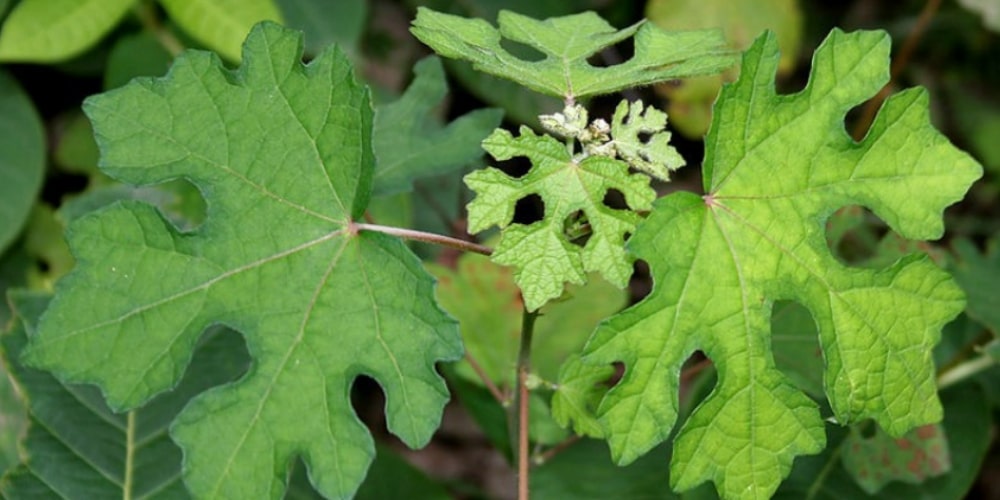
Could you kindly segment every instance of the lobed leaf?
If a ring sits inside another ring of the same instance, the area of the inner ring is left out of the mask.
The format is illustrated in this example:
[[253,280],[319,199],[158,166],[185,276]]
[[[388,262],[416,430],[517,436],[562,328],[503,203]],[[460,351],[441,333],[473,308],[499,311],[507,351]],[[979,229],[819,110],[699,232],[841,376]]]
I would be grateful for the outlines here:
[[871,418],[894,436],[942,418],[931,353],[943,325],[963,310],[964,298],[960,289],[924,255],[910,255],[881,270],[846,267],[832,256],[826,244],[823,223],[836,209],[849,205],[865,205],[907,239],[939,238],[943,230],[942,210],[959,199],[981,172],[980,166],[930,126],[926,91],[908,90],[888,98],[864,140],[855,143],[844,131],[845,113],[877,92],[888,79],[889,36],[881,32],[844,33],[834,29],[815,54],[808,86],[796,95],[778,95],[773,87],[778,57],[774,35],[764,35],[745,53],[740,79],[722,91],[707,140],[704,173],[705,196],[679,192],[660,199],[629,242],[629,249],[649,263],[655,286],[647,299],[602,323],[588,343],[584,360],[589,363],[624,362],[625,374],[597,409],[616,461],[627,464],[669,436],[677,418],[680,365],[696,350],[702,350],[716,365],[720,380],[710,396],[691,414],[675,438],[670,484],[682,491],[710,479],[724,498],[757,498],[773,494],[797,455],[816,453],[824,447],[824,427],[816,405],[775,367],[770,344],[771,305],[787,299],[804,305],[815,319],[825,360],[824,387],[836,420],[845,423]]
[[84,109],[93,122],[105,172],[126,183],[151,184],[178,177],[189,179],[207,197],[206,221],[194,232],[180,233],[149,205],[125,201],[72,222],[67,235],[79,266],[62,281],[23,358],[33,366],[53,371],[63,380],[98,384],[115,411],[131,409],[176,385],[189,364],[196,341],[208,326],[221,323],[242,333],[254,362],[246,375],[234,383],[212,389],[191,400],[172,425],[171,435],[184,450],[185,483],[195,497],[274,498],[283,495],[289,462],[300,456],[316,489],[328,497],[348,497],[357,489],[374,454],[373,440],[350,406],[352,381],[361,373],[375,378],[386,392],[387,427],[411,447],[424,445],[437,427],[448,392],[433,363],[460,357],[462,350],[455,323],[433,303],[433,280],[400,240],[377,233],[358,233],[351,221],[363,215],[371,192],[374,159],[371,147],[372,111],[367,90],[355,82],[347,58],[335,48],[302,66],[302,37],[269,22],[256,26],[245,43],[242,68],[229,72],[213,54],[186,51],[163,79],[138,79],[120,89],[87,99]]
[[[590,12],[551,18],[541,21],[509,11],[500,11],[498,18],[499,29],[480,19],[470,19],[437,12],[421,7],[411,29],[415,36],[442,56],[471,62],[476,70],[510,80],[541,93],[571,100],[588,96],[612,93],[624,89],[687,76],[716,73],[732,65],[736,57],[727,49],[723,35],[715,30],[667,32],[643,21],[622,30],[616,30],[596,13]],[[609,67],[594,67],[586,59],[609,47],[634,36],[634,56],[625,62]],[[529,61],[518,57],[506,50],[501,44],[502,39],[528,45],[542,53],[543,60]]]
[[[634,230],[640,216],[633,210],[647,210],[655,196],[645,175],[630,174],[626,163],[603,156],[589,156],[579,160],[572,157],[566,146],[550,136],[540,136],[523,126],[517,138],[505,130],[497,130],[483,142],[483,148],[496,159],[502,161],[518,156],[528,157],[534,167],[525,175],[515,179],[495,168],[474,171],[465,177],[465,182],[478,196],[468,205],[470,233],[478,233],[496,224],[504,230],[492,257],[494,262],[515,267],[515,281],[522,292],[526,307],[533,311],[562,294],[565,282],[583,284],[587,272],[599,272],[609,282],[621,288],[625,287],[632,272],[631,259],[626,256],[623,246],[626,235]],[[545,204],[543,219],[530,225],[512,224],[516,201],[533,194],[540,196]],[[569,240],[564,232],[566,222],[576,222],[577,211],[584,217],[592,232],[586,243],[580,247]],[[616,189],[623,194],[631,211],[610,208],[602,202],[610,189]]]
[[672,133],[665,130],[667,122],[667,115],[652,106],[645,108],[640,100],[629,104],[623,100],[618,106],[612,118],[611,129],[612,143],[618,155],[632,167],[642,171],[655,178],[665,181],[669,180],[669,172],[684,166],[686,162],[669,142]]

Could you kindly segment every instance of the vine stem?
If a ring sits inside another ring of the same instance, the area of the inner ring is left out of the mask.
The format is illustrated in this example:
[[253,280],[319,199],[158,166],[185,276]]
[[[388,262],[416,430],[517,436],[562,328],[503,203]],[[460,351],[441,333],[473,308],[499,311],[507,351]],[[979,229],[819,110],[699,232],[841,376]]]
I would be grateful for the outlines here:
[[522,324],[520,344],[517,365],[517,374],[516,411],[517,443],[516,448],[518,468],[518,500],[529,500],[529,480],[530,462],[529,439],[529,403],[527,381],[530,371],[530,356],[534,325],[539,313],[529,311],[525,308],[522,315]]
[[953,366],[948,370],[943,372],[937,379],[937,386],[939,391],[977,374],[998,364],[989,354],[983,354],[978,357]]
[[907,64],[918,42],[926,30],[941,4],[941,0],[927,0],[918,18],[893,61],[890,70],[890,79],[877,95],[868,101],[863,109],[861,116],[856,123],[852,134],[855,140],[861,140],[873,121],[877,111],[882,103],[890,94],[894,83],[902,70]]
[[131,500],[133,487],[134,475],[133,471],[134,467],[135,429],[136,425],[136,421],[135,417],[136,411],[128,411],[127,417],[126,432],[126,451],[124,477],[122,488],[123,490],[122,496],[123,500]]
[[425,242],[490,256],[493,250],[485,246],[463,240],[433,233],[429,233],[415,230],[365,223],[352,223],[351,232],[364,231],[378,232],[395,236],[406,239]]
[[183,43],[158,20],[151,2],[145,1],[135,5],[134,11],[136,16],[145,30],[151,33],[170,55],[175,58],[185,50]]

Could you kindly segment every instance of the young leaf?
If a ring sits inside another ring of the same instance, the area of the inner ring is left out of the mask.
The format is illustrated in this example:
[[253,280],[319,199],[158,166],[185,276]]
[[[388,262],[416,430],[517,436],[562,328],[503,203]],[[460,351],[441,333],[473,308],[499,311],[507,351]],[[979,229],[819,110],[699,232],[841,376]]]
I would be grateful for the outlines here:
[[218,52],[231,61],[239,61],[241,42],[254,24],[264,20],[282,21],[281,14],[273,0],[158,0],[172,19],[187,33],[210,49]]
[[19,292],[11,296],[19,316],[13,330],[1,336],[3,358],[30,406],[31,417],[28,431],[21,443],[25,460],[0,480],[0,494],[6,498],[188,498],[181,480],[181,451],[168,437],[168,425],[192,397],[210,387],[233,380],[247,370],[249,360],[238,335],[215,327],[196,347],[192,361],[183,379],[171,392],[158,396],[143,407],[124,414],[115,414],[107,407],[94,387],[62,383],[50,374],[23,366],[17,361],[50,297],[45,295]]
[[[669,180],[669,172],[684,166],[686,162],[669,142],[672,133],[665,130],[668,115],[651,106],[644,109],[642,101],[635,101],[630,105],[624,100],[618,106],[612,118],[611,130],[612,142],[618,155],[631,166],[663,181]],[[643,134],[650,134],[648,139],[643,139]]]
[[16,238],[29,214],[42,183],[45,167],[45,135],[41,121],[29,98],[8,74],[0,69],[0,254]]
[[598,411],[616,461],[627,464],[670,435],[677,417],[678,379],[682,363],[696,350],[702,350],[716,365],[720,379],[712,394],[693,412],[676,437],[670,477],[673,488],[684,491],[710,479],[724,498],[752,498],[772,495],[796,456],[822,450],[825,432],[816,404],[802,393],[774,366],[769,327],[773,301],[792,300],[806,306],[816,321],[825,360],[824,388],[837,421],[844,423],[872,418],[893,436],[941,418],[931,355],[942,325],[963,310],[963,294],[947,274],[922,255],[909,256],[884,269],[848,268],[829,254],[822,224],[839,206],[865,205],[904,237],[924,239],[941,236],[943,208],[960,199],[982,170],[974,160],[951,145],[929,122],[926,91],[904,91],[887,100],[865,139],[856,144],[844,131],[845,113],[878,91],[888,78],[889,36],[881,32],[844,33],[835,29],[817,50],[808,86],[795,95],[779,96],[773,88],[778,56],[774,35],[764,35],[745,53],[740,79],[722,91],[707,140],[704,173],[705,197],[680,192],[660,199],[629,241],[630,250],[649,263],[655,286],[647,299],[602,323],[584,350],[586,363],[624,362],[624,379],[607,393]]
[[[511,80],[541,93],[570,100],[588,96],[612,93],[627,88],[688,76],[716,73],[736,63],[735,55],[728,50],[723,35],[717,30],[667,32],[643,21],[618,31],[593,11],[541,21],[509,11],[501,11],[498,16],[499,30],[480,19],[471,19],[440,13],[421,7],[411,29],[415,36],[442,56],[469,61],[479,71]],[[610,67],[594,67],[586,60],[604,49],[634,36],[635,55],[626,62]],[[516,57],[501,46],[501,38],[527,45],[541,52],[546,57],[537,61],[529,61]]]
[[481,142],[500,122],[503,113],[497,109],[476,110],[456,119],[445,127],[441,127],[431,112],[444,98],[447,90],[442,65],[437,57],[429,57],[417,63],[414,69],[415,78],[403,96],[391,103],[378,107],[375,117],[373,138],[377,161],[374,190],[376,195],[388,195],[412,189],[413,181],[418,178],[446,173],[478,160],[482,155]]
[[[634,211],[611,208],[602,203],[609,189],[619,189],[631,210],[647,210],[655,196],[647,177],[641,174],[629,174],[627,163],[607,157],[592,155],[579,160],[573,158],[565,145],[550,136],[540,136],[523,126],[518,138],[503,130],[497,130],[483,142],[483,148],[500,162],[516,156],[528,157],[534,167],[521,178],[513,178],[494,167],[476,171],[465,176],[465,182],[478,196],[468,205],[470,233],[478,233],[496,224],[504,230],[492,257],[495,262],[515,267],[515,280],[521,290],[527,308],[533,311],[562,294],[565,281],[582,285],[588,272],[600,272],[607,281],[621,288],[625,287],[632,272],[631,260],[626,256],[623,246],[625,235],[633,231],[640,217]],[[544,219],[529,225],[511,224],[517,200],[533,194],[539,195],[545,203]],[[577,246],[566,237],[563,227],[580,210],[593,232],[584,246]]]
[[20,61],[41,63],[65,61],[85,51],[95,44],[114,27],[138,0],[24,0],[17,5],[0,29],[0,61]]
[[433,363],[460,357],[462,350],[455,323],[433,303],[433,281],[401,241],[378,233],[357,232],[351,222],[364,214],[373,179],[369,93],[354,81],[347,58],[336,49],[321,54],[306,67],[301,64],[301,37],[270,22],[254,27],[244,48],[244,65],[235,72],[225,70],[215,55],[191,50],[178,59],[165,79],[138,79],[123,88],[90,98],[85,104],[101,148],[103,171],[124,182],[148,184],[182,176],[190,180],[207,196],[208,216],[195,233],[180,233],[149,205],[125,201],[72,222],[67,233],[79,266],[62,281],[24,356],[32,365],[53,371],[64,380],[98,384],[114,410],[132,409],[176,384],[189,363],[196,340],[209,325],[222,323],[243,333],[254,363],[244,379],[196,396],[173,423],[172,436],[185,451],[185,484],[196,497],[271,498],[282,495],[288,463],[297,456],[304,459],[316,488],[327,497],[346,497],[356,490],[374,453],[372,439],[351,408],[348,396],[355,376],[367,374],[383,385],[388,428],[410,446],[423,446],[437,427],[448,392]]

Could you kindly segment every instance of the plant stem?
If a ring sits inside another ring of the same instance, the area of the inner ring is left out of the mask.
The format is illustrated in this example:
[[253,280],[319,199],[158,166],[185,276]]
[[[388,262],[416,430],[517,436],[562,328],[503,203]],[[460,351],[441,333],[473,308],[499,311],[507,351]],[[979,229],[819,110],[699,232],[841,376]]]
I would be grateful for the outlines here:
[[134,12],[144,29],[153,35],[157,40],[172,57],[175,58],[186,49],[183,44],[170,30],[164,27],[155,14],[154,8],[151,2],[145,1],[135,5]]
[[975,375],[982,371],[992,367],[998,363],[990,355],[984,354],[983,355],[956,365],[941,374],[937,380],[937,386],[939,391]]
[[530,361],[531,345],[535,320],[537,319],[538,313],[529,311],[525,307],[522,317],[522,327],[517,366],[517,390],[515,398],[516,404],[512,407],[516,409],[516,429],[517,443],[515,447],[518,464],[518,500],[529,500],[529,472],[530,468],[529,451],[529,443],[528,390],[526,382],[530,371]]
[[580,441],[584,437],[574,434],[543,452],[537,455],[534,461],[537,465],[541,465],[547,462],[560,453],[570,447],[574,444]]
[[136,425],[135,416],[136,412],[134,410],[127,413],[126,442],[125,470],[123,475],[122,496],[123,500],[129,500],[132,498],[134,459],[135,435],[135,429]]
[[353,231],[367,231],[378,232],[416,241],[420,241],[477,253],[488,256],[492,254],[493,250],[485,246],[455,238],[437,234],[395,227],[364,223],[353,223]]
[[508,402],[506,397],[504,395],[486,373],[475,359],[466,351],[465,359],[476,373],[494,398],[503,406],[506,406]]

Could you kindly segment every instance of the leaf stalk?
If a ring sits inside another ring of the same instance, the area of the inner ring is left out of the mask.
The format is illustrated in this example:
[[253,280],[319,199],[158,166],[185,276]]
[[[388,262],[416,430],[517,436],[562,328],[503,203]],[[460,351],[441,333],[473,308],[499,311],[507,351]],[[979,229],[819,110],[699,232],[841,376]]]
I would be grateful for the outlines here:
[[471,242],[438,234],[389,226],[384,226],[375,224],[361,223],[353,223],[353,231],[367,231],[378,232],[395,236],[405,239],[430,243],[453,248],[464,251],[472,252],[488,256],[492,255],[493,250],[488,247]]

